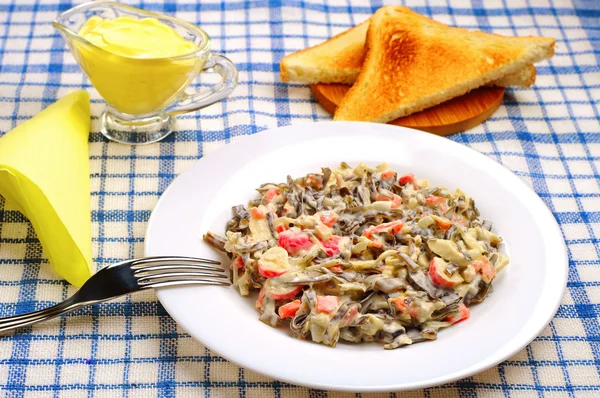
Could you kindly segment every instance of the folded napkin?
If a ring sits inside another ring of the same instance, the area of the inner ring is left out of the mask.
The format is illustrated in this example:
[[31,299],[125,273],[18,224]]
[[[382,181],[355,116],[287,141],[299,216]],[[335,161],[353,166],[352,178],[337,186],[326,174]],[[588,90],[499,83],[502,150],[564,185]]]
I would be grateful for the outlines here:
[[90,129],[90,96],[84,91],[77,91],[69,94],[44,110],[33,118],[18,126],[0,138],[0,194],[29,219],[54,270],[71,284],[80,286],[90,277],[92,260],[88,137]]

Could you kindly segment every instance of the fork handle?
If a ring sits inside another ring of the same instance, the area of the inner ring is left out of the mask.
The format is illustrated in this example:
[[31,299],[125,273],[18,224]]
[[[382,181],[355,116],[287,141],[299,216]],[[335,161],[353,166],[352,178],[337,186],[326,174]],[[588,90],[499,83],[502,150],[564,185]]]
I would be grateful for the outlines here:
[[0,333],[23,327],[28,326],[57,317],[61,315],[83,307],[93,303],[91,302],[81,302],[76,299],[76,294],[65,301],[53,306],[41,310],[20,315],[11,316],[11,317],[0,318]]

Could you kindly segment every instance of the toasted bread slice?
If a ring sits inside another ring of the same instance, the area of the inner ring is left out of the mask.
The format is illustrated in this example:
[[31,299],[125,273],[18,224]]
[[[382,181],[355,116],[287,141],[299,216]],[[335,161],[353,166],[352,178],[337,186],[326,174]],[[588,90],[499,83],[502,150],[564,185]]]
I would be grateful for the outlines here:
[[[353,84],[360,73],[366,53],[365,43],[369,20],[343,32],[316,46],[290,54],[284,57],[280,64],[280,71],[282,82],[294,82],[310,84],[321,83],[332,83]],[[528,87],[535,82],[536,71],[532,64],[514,73],[506,76],[490,84],[503,87],[514,86]]]
[[317,83],[334,83],[353,84],[360,72],[366,54],[365,43],[367,32],[369,25],[369,20],[343,32],[316,46],[287,55],[281,60],[280,67],[281,80],[285,82],[296,82],[312,84]]
[[379,9],[371,19],[366,41],[367,52],[361,73],[352,87],[343,99],[334,116],[334,120],[358,120],[384,123],[438,104],[508,75],[516,72],[530,64],[549,58],[554,54],[555,39],[540,37],[508,37],[447,26],[416,13],[405,7],[386,6]]
[[507,87],[514,87],[516,86],[528,88],[535,83],[537,72],[535,66],[531,64],[519,69],[515,72],[508,74],[487,84],[488,86]]

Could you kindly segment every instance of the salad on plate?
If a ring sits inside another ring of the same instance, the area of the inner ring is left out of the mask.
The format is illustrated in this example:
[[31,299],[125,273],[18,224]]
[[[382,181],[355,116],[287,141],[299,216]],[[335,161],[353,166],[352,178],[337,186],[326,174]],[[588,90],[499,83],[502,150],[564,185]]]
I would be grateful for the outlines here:
[[469,318],[471,305],[483,301],[492,290],[492,283],[497,273],[509,263],[508,257],[499,251],[502,239],[492,231],[492,222],[480,219],[473,199],[464,191],[432,186],[410,174],[399,175],[385,163],[373,168],[361,163],[354,167],[344,163],[335,169],[323,168],[321,172],[295,179],[288,177],[285,183],[264,183],[257,189],[261,197],[232,209],[233,216],[226,225],[225,237],[208,231],[203,240],[231,257],[230,273],[233,284],[244,297],[254,290],[259,291],[256,305],[261,321],[274,327],[287,322],[292,333],[300,338],[334,347],[340,339],[351,343],[380,342],[390,349],[437,338],[438,331]]

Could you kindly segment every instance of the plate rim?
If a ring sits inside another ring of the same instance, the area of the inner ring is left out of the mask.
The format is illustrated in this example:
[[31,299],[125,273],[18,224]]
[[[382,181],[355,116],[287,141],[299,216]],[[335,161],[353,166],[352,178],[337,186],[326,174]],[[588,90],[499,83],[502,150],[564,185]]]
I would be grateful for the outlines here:
[[303,125],[310,125],[325,129],[329,126],[343,127],[344,123],[353,125],[360,124],[366,127],[387,129],[391,128],[398,132],[398,136],[402,137],[402,130],[415,134],[423,134],[426,140],[431,139],[439,142],[446,141],[446,145],[464,148],[476,157],[484,158],[494,163],[512,176],[521,186],[532,194],[532,198],[540,204],[545,215],[560,239],[560,250],[561,258],[559,262],[563,264],[560,274],[561,287],[551,310],[538,327],[527,334],[527,339],[523,339],[519,344],[514,344],[513,348],[500,355],[492,355],[490,359],[480,361],[470,366],[467,371],[460,370],[432,379],[408,383],[370,386],[350,387],[344,385],[315,383],[305,380],[287,378],[273,372],[233,359],[213,348],[212,344],[205,342],[198,338],[184,326],[182,322],[178,321],[179,316],[171,311],[165,303],[166,299],[165,295],[170,290],[176,290],[180,288],[162,288],[156,290],[156,296],[165,310],[186,333],[216,354],[241,367],[249,369],[268,377],[295,385],[334,391],[359,392],[383,392],[412,390],[430,387],[453,382],[476,374],[495,366],[509,358],[521,350],[533,341],[553,319],[559,308],[567,288],[569,264],[568,252],[562,231],[553,214],[546,204],[533,189],[514,173],[504,165],[468,146],[436,135],[405,127],[363,122],[306,122],[272,128],[250,135],[239,137],[235,142],[231,142],[220,148],[196,160],[194,164],[174,179],[160,196],[149,218],[144,241],[144,249],[145,255],[149,255],[148,242],[157,212],[172,188],[183,175],[191,173],[208,159],[218,156],[222,152],[233,146],[238,147],[248,141],[259,139],[266,139],[269,134],[283,134],[282,130],[294,130]]

